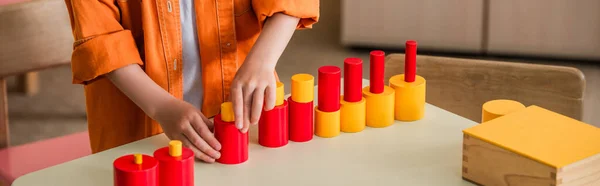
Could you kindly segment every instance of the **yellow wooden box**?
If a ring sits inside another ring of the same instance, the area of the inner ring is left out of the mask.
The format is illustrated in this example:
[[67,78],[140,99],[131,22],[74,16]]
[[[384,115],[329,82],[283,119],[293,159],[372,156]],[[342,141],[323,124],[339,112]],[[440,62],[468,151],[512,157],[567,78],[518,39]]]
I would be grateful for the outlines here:
[[529,186],[541,185],[546,186],[571,185],[600,185],[600,128],[593,126],[534,105],[521,110],[480,124],[464,130],[462,168],[462,175],[464,179],[482,185],[514,186],[518,185]]

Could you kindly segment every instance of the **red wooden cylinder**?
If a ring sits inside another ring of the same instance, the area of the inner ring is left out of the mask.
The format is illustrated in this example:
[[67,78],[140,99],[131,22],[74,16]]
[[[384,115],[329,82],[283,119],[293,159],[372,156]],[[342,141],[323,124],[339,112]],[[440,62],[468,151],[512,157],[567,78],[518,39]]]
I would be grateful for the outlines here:
[[415,81],[416,73],[416,58],[417,42],[412,40],[410,40],[406,42],[405,55],[405,77],[404,75],[405,82],[413,82]]
[[341,71],[339,67],[335,66],[323,66],[319,68],[318,79],[318,107],[320,111],[327,112],[331,112],[336,111],[340,109],[340,91]]
[[370,92],[376,94],[382,93],[384,90],[384,68],[385,54],[384,52],[379,50],[375,50],[370,52]]
[[224,164],[238,164],[247,161],[248,157],[248,150],[249,138],[248,133],[243,133],[236,128],[234,122],[226,122],[221,119],[221,115],[217,114],[214,118],[214,134],[216,139],[220,142],[221,146],[221,157],[215,161]]
[[181,156],[174,157],[169,154],[169,147],[165,147],[158,149],[154,152],[154,156],[159,163],[158,170],[159,175],[158,180],[158,186],[194,186],[194,153],[188,148],[182,147]]
[[349,102],[358,102],[362,100],[362,60],[359,58],[346,58],[344,62],[344,101]]
[[135,159],[133,154],[127,155],[117,158],[113,163],[114,179],[114,186],[157,186],[157,175],[158,163],[156,159],[150,156],[146,155],[142,155],[142,164],[137,164],[133,161]]
[[289,140],[297,142],[304,142],[312,140],[314,134],[313,117],[314,109],[313,102],[299,103],[294,101],[290,98],[288,98],[289,108]]
[[288,121],[288,101],[284,100],[283,104],[275,107],[272,110],[266,111],[264,109],[259,120],[258,129],[258,136],[259,144],[263,146],[268,147],[275,148],[287,145],[289,140]]

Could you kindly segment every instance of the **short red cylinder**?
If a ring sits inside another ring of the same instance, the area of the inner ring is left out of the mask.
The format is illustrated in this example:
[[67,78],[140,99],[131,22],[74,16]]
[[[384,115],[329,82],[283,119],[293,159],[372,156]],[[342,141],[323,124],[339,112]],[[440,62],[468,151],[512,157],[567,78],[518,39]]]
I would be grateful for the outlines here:
[[181,156],[176,157],[172,157],[169,153],[169,147],[165,147],[158,149],[154,152],[154,156],[159,163],[158,170],[158,186],[194,186],[194,153],[188,148],[182,146],[182,152]]
[[258,136],[259,144],[263,146],[268,147],[274,148],[284,146],[288,144],[288,137],[289,133],[288,128],[288,103],[285,99],[283,103],[284,104],[276,106],[271,110],[267,111],[263,110],[263,111],[259,120],[258,129]]
[[247,161],[248,157],[248,150],[249,138],[248,133],[243,133],[235,127],[235,123],[222,121],[220,113],[214,117],[214,133],[215,137],[221,145],[221,157],[215,161],[224,164],[238,164]]
[[326,112],[331,112],[336,111],[340,109],[340,91],[341,71],[339,67],[335,66],[323,66],[319,68],[318,79],[318,106],[319,110]]
[[362,67],[363,61],[359,58],[346,58],[344,62],[344,101],[349,102],[358,102],[362,100]]
[[304,142],[312,140],[314,134],[313,117],[314,109],[313,102],[299,103],[294,101],[290,98],[288,98],[289,108],[289,140],[297,142]]
[[405,82],[413,82],[415,81],[416,73],[416,58],[417,42],[412,40],[410,40],[406,42],[405,55]]
[[384,68],[385,54],[384,52],[379,50],[375,50],[370,52],[370,92],[376,94],[382,93],[384,90]]
[[114,186],[157,186],[157,175],[158,163],[156,159],[150,156],[146,155],[142,155],[142,164],[135,164],[134,159],[134,155],[132,154],[130,155],[126,155],[118,158],[113,162],[114,180]]

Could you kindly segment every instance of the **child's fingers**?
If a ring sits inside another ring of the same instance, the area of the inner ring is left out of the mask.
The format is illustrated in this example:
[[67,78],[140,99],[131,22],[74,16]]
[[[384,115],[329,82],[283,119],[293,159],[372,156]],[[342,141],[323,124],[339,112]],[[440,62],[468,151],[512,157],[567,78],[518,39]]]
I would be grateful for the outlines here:
[[234,114],[235,124],[238,129],[241,129],[243,125],[243,114],[244,110],[243,93],[242,88],[239,86],[235,86],[231,88],[231,93],[232,103],[234,111]]
[[211,158],[213,159],[217,159],[220,157],[220,153],[208,145],[205,140],[201,138],[199,134],[190,127],[188,129],[183,131],[183,133],[191,143],[193,145],[199,150],[203,153],[207,155]]
[[211,163],[215,161],[216,160],[212,158],[205,154],[199,150],[193,145],[191,143],[184,135],[182,140],[181,140],[183,145],[189,147],[194,153],[195,157],[201,160],[206,162]]
[[[218,141],[211,132],[206,123],[207,119],[205,120],[204,120],[202,115],[200,114],[192,120],[192,125],[196,132],[215,150],[220,150],[221,146],[219,142]],[[216,158],[217,160],[220,156],[220,153]]]
[[252,104],[252,100],[254,89],[256,87],[246,87],[248,88],[244,88],[244,97],[243,95],[244,100],[244,104],[243,110],[244,108],[243,115],[243,123],[242,132],[244,132],[245,133],[249,127],[251,114]]
[[270,85],[266,87],[265,94],[265,110],[270,110],[274,108],[276,103],[276,84],[270,84]]
[[260,119],[261,111],[262,113],[264,99],[265,87],[260,87],[256,89],[255,89],[252,102],[253,100],[251,115],[251,124],[257,124],[259,119]]

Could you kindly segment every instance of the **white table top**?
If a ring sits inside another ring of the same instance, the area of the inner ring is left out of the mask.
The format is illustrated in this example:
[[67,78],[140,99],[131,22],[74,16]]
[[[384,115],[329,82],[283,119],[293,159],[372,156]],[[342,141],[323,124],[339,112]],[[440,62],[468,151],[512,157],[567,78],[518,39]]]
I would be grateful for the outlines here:
[[[257,127],[253,126],[250,131],[249,160],[243,164],[227,165],[217,163],[209,164],[198,161],[195,166],[195,185],[226,186],[275,186],[338,185],[342,186],[387,185],[474,185],[461,179],[462,147],[462,130],[477,124],[472,121],[431,105],[427,104],[424,118],[414,122],[397,122],[391,126],[384,128],[368,128],[358,133],[343,133],[333,138],[321,138],[315,135],[312,141],[301,143],[291,142],[282,148],[268,148],[258,145]],[[45,169],[22,176],[14,182],[12,186],[31,186],[35,185],[58,186],[104,186],[113,184],[113,161],[122,155],[134,153],[144,153],[150,155],[157,149],[167,145],[168,139],[165,135],[161,134]],[[365,80],[364,86],[369,83]],[[315,105],[317,99],[315,93]]]

